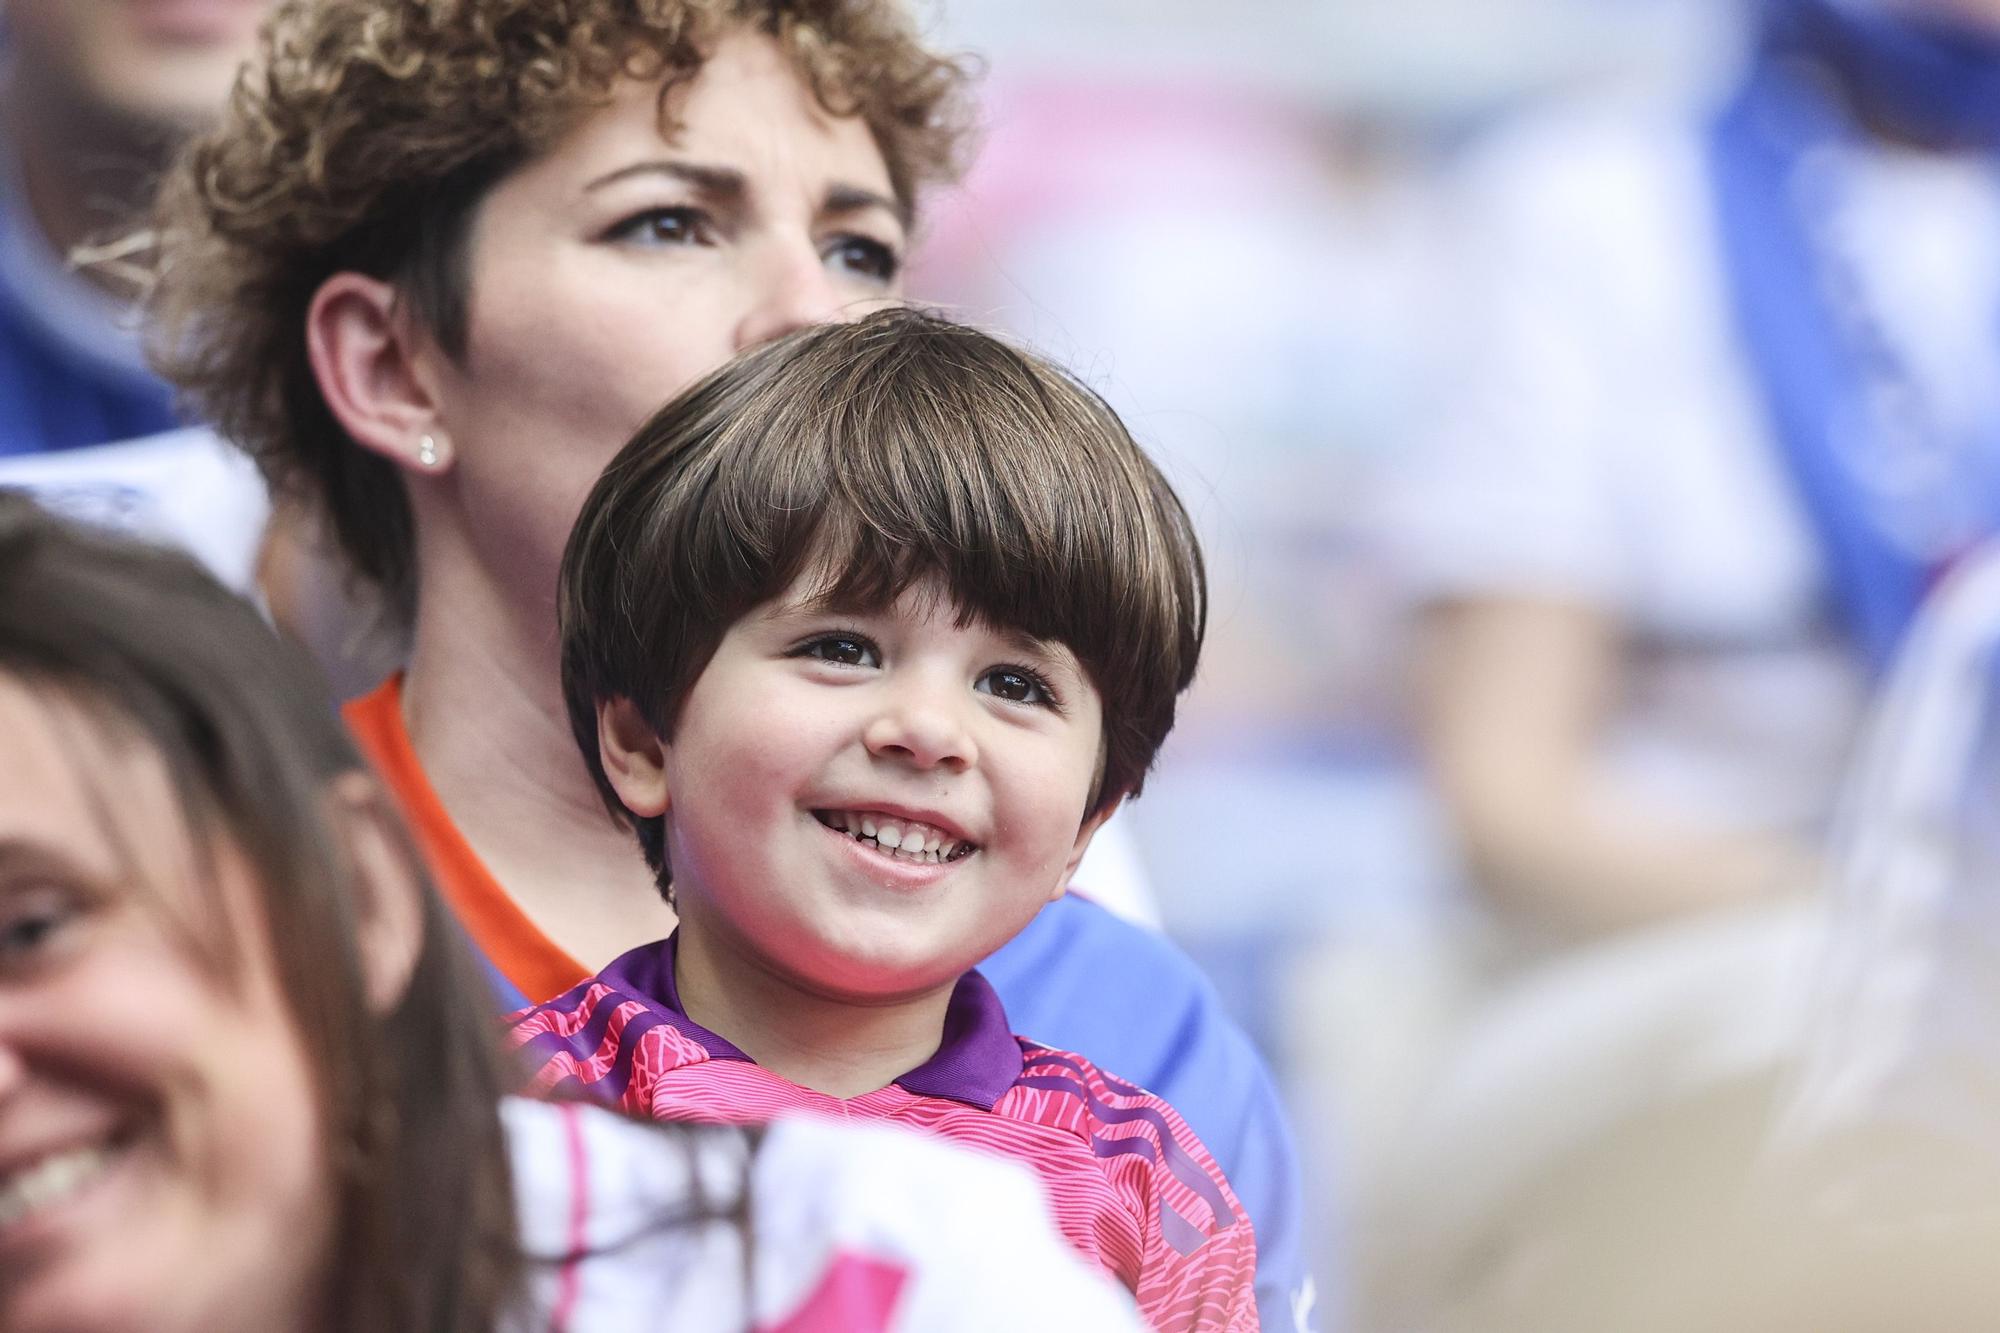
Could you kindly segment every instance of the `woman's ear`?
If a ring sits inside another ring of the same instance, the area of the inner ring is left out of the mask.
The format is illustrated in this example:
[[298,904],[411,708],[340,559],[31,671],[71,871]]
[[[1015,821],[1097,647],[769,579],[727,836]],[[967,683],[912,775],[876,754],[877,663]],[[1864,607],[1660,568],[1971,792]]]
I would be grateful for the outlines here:
[[423,878],[408,837],[378,785],[363,773],[351,772],[336,778],[332,786],[336,826],[344,833],[355,868],[355,916],[358,954],[364,974],[367,1003],[378,1016],[392,1010],[405,994],[423,948]]
[[1111,800],[1100,809],[1087,816],[1082,823],[1067,864],[1050,901],[1056,901],[1066,893],[1088,848],[1096,833],[1112,816],[1123,803],[1122,795]]
[[450,469],[452,446],[441,421],[436,383],[428,358],[434,355],[388,283],[353,272],[337,272],[317,290],[305,316],[308,358],[329,410],[356,443],[419,475],[434,475]]
[[624,697],[600,701],[597,708],[599,755],[607,779],[627,809],[643,819],[664,815],[672,802],[666,774],[666,746],[632,701]]

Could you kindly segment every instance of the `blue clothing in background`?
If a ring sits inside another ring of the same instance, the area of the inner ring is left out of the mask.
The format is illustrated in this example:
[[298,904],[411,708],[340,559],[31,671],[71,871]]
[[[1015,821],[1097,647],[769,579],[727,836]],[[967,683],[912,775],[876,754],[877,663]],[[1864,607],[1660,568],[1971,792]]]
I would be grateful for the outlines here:
[[132,374],[102,361],[80,358],[37,326],[20,307],[14,293],[0,286],[0,457],[55,451],[153,435],[172,429],[176,424],[169,390],[155,378]]
[[146,366],[136,329],[123,305],[70,269],[27,213],[18,165],[4,142],[0,142],[0,458],[54,452],[155,435],[177,427],[170,390]]
[[[1738,328],[1768,411],[1773,435],[1821,548],[1826,571],[1858,644],[1878,673],[1892,662],[1918,606],[1945,569],[2000,527],[2000,422],[1965,431],[1948,430],[1897,341],[1882,327],[1828,222],[1842,202],[1824,165],[1837,145],[1869,143],[1879,126],[1943,151],[1991,158],[2000,144],[2000,42],[1983,29],[1829,0],[1765,0],[1759,46],[1747,78],[1711,129],[1708,159],[1724,263]],[[2000,310],[1979,353],[1989,358],[2000,345]]]

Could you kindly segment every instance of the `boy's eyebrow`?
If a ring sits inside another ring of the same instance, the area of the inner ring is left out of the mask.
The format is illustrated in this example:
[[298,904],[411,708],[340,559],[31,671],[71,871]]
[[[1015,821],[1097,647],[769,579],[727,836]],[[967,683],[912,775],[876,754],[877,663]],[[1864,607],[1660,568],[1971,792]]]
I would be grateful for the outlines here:
[[995,631],[998,638],[1011,650],[1029,656],[1035,656],[1050,660],[1069,668],[1081,669],[1073,650],[1059,640],[1038,638],[1022,630],[1011,628],[1002,628]]

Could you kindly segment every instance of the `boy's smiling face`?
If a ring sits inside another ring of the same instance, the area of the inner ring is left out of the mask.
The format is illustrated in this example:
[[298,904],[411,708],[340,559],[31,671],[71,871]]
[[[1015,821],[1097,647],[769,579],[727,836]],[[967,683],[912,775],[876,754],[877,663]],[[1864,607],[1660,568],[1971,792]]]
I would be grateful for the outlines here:
[[825,999],[878,1002],[938,991],[1009,939],[1062,890],[1105,811],[1088,815],[1100,765],[1103,708],[1095,687],[1068,649],[975,622],[961,627],[953,601],[934,585],[920,584],[884,610],[857,615],[815,608],[805,581],[730,627],[682,706],[670,741],[658,741],[624,702],[600,705],[600,741],[608,775],[626,803],[642,815],[664,808],[666,845],[684,933],[701,936],[705,948]]

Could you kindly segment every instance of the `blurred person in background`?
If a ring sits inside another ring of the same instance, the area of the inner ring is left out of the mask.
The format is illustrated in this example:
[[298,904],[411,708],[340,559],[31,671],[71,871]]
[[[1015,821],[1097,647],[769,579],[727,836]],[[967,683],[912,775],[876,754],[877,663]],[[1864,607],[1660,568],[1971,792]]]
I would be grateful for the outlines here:
[[1467,386],[1449,429],[1414,469],[1396,543],[1428,609],[1422,648],[1421,718],[1427,751],[1476,873],[1502,903],[1560,934],[1597,931],[1809,891],[1831,793],[1863,699],[1929,582],[2000,516],[2000,63],[2000,6],[1981,0],[1762,0],[1748,70],[1714,114],[1563,111],[1506,133],[1467,173],[1476,277]]
[[808,1327],[866,1332],[997,1328],[1024,1283],[1083,1327],[1137,1331],[1131,1305],[1058,1243],[1034,1184],[1012,1167],[879,1127],[782,1119],[757,1132],[631,1124],[602,1109],[512,1099],[485,988],[444,907],[431,892],[392,806],[319,696],[310,664],[186,556],[71,529],[16,493],[0,490],[0,1324],[13,1333],[270,1333],[483,1333],[554,1326],[589,1333]]
[[[1639,1142],[1687,1108],[1738,1095],[1754,1107],[1806,1041],[1811,1012],[1799,982],[1824,942],[1826,832],[1862,712],[1928,590],[2000,517],[2000,6],[1970,0],[1762,0],[1748,62],[1713,106],[1566,107],[1533,117],[1479,150],[1459,201],[1473,260],[1465,383],[1446,429],[1411,464],[1391,535],[1425,608],[1419,703],[1427,755],[1500,929],[1444,963],[1466,1024],[1437,1031],[1443,1057],[1403,1123],[1376,1238],[1411,1235],[1410,1253],[1464,1252],[1527,1211],[1523,1191],[1602,1142]],[[1621,1226],[1613,1207],[1578,1228]]]
[[72,255],[129,229],[147,212],[160,172],[187,134],[212,120],[253,43],[269,0],[0,0],[0,375],[0,480],[33,487],[68,511],[188,545],[234,585],[248,586],[264,515],[263,490],[252,469],[199,432],[178,433],[171,391],[146,365],[131,301],[136,293],[115,262],[77,267]]
[[[921,189],[949,178],[962,142],[963,73],[921,46],[894,2],[631,6],[614,0],[492,0],[387,9],[364,0],[278,5],[261,63],[216,131],[197,140],[162,192],[158,349],[171,374],[226,436],[257,456],[282,503],[325,515],[346,566],[409,646],[405,665],[348,706],[349,725],[410,816],[441,885],[511,1007],[551,999],[631,947],[669,934],[674,919],[622,829],[609,820],[575,751],[558,689],[554,601],[558,556],[586,493],[621,442],[667,399],[735,353],[815,321],[853,317],[902,298],[902,267]],[[1171,1098],[1231,1176],[1259,1237],[1258,1303],[1270,1328],[1311,1325],[1295,1158],[1267,1068],[1204,977],[1165,939],[1071,893],[981,967],[1026,1032],[1092,1058]],[[1077,874],[1085,891],[1120,898],[1119,869],[1091,854]],[[1094,846],[1125,837],[1115,820]]]
[[1726,1333],[1834,1333],[1988,1328],[2000,1296],[2000,1272],[1991,1261],[2000,1237],[2000,773],[2000,546],[1990,544],[1964,558],[1924,604],[1867,720],[1827,846],[1827,930],[1807,963],[1784,978],[1798,1033],[1778,1058],[1738,1077],[1677,1086],[1645,1071],[1655,1090],[1644,1113],[1576,1137],[1522,1169],[1469,1226],[1410,1234],[1386,1326],[1454,1333],[1658,1333],[1691,1328]]

